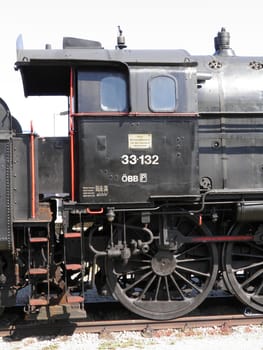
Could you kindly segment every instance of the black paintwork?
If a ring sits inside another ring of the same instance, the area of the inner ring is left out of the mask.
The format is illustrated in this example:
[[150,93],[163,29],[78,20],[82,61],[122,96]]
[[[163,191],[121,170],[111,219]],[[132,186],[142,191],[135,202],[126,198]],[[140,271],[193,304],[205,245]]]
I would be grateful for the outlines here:
[[[91,268],[92,276],[90,286],[95,281],[99,291],[107,292],[106,279],[123,304],[142,316],[165,319],[182,315],[196,307],[209,292],[218,276],[218,266],[224,277],[230,277],[226,285],[232,292],[232,286],[238,290],[237,295],[246,302],[247,295],[236,281],[231,267],[239,258],[224,255],[231,247],[223,248],[222,258],[218,261],[216,244],[199,248],[199,244],[186,250],[185,260],[177,261],[174,252],[183,250],[186,242],[199,235],[255,234],[258,241],[253,242],[256,254],[245,247],[245,253],[253,268],[260,266],[258,259],[262,249],[256,243],[262,244],[263,182],[263,100],[262,96],[263,70],[263,57],[238,57],[228,45],[229,35],[223,29],[217,37],[214,55],[194,56],[183,50],[128,50],[123,39],[117,50],[106,50],[97,42],[65,38],[63,50],[25,50],[18,47],[16,67],[21,72],[25,96],[46,95],[71,95],[69,137],[40,138],[36,135],[25,135],[2,99],[0,103],[0,305],[14,304],[15,289],[31,293],[33,304],[37,302],[36,296],[48,295],[52,281],[54,290],[70,294],[72,286],[79,291],[85,289],[84,272]],[[159,98],[161,109],[157,111],[150,95],[152,80],[157,77],[165,77],[174,84],[172,100]],[[131,289],[138,270],[144,290],[140,298],[136,299],[139,288]],[[142,270],[152,269],[155,275],[148,281],[137,268],[138,260],[145,265]],[[145,303],[147,312],[140,306],[149,291],[151,301],[155,298],[156,303]],[[72,278],[79,264],[83,268],[76,279]],[[258,286],[248,277],[249,291]],[[242,256],[243,247],[237,243],[237,257]],[[115,105],[117,95],[123,97],[122,103]],[[150,291],[155,282],[158,293]],[[236,222],[241,222],[251,226],[240,227]],[[166,101],[171,102],[167,108],[161,104]],[[68,258],[73,258],[67,272]],[[176,304],[170,314],[170,303]],[[97,263],[100,269],[95,278]],[[177,267],[180,274],[172,274]],[[263,310],[259,297],[259,311]],[[118,272],[122,279],[116,279]]]

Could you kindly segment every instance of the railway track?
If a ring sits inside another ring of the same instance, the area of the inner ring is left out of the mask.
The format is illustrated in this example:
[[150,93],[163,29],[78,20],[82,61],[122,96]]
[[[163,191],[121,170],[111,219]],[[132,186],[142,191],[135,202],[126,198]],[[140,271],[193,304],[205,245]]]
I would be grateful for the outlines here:
[[[167,321],[157,321],[140,318],[134,318],[134,315],[122,313],[122,309],[118,303],[107,304],[108,310],[105,308],[105,304],[90,305],[88,319],[81,320],[61,319],[55,319],[46,321],[28,320],[22,315],[21,310],[12,310],[13,314],[9,314],[9,320],[4,317],[0,323],[0,337],[6,337],[12,340],[18,340],[28,337],[57,336],[70,335],[83,332],[90,333],[98,333],[103,334],[112,332],[129,331],[139,331],[149,336],[157,330],[178,329],[187,329],[205,327],[222,327],[222,329],[228,329],[234,326],[247,325],[259,325],[263,324],[263,314],[257,314],[245,309],[238,303],[232,303],[232,301],[222,299],[222,304],[218,302],[216,303],[210,302],[203,305],[201,309],[197,311],[197,314]],[[100,309],[104,310],[104,319],[99,319]],[[116,313],[113,320],[113,314],[108,311],[114,308]],[[217,305],[217,307],[212,308],[212,304]],[[231,310],[229,304],[233,305]],[[212,310],[215,312],[211,315]]]
[[206,327],[216,327],[229,328],[234,326],[247,325],[259,325],[263,324],[263,315],[252,315],[249,317],[241,314],[239,315],[227,315],[205,316],[196,316],[184,317],[168,321],[155,321],[144,319],[112,320],[94,321],[70,321],[58,320],[54,322],[27,322],[10,325],[0,329],[0,336],[16,340],[28,337],[48,336],[55,336],[70,335],[83,332],[90,333],[105,333],[125,331],[139,331],[148,334],[156,330],[173,329],[182,329]]

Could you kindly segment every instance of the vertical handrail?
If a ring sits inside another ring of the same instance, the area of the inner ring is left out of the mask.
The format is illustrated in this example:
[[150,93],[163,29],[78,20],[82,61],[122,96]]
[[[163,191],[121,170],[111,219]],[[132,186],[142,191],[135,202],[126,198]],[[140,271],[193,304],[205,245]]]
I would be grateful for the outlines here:
[[70,75],[70,103],[69,110],[69,126],[70,146],[70,164],[71,184],[71,198],[73,202],[75,199],[75,167],[74,146],[74,123],[73,108],[74,88],[73,84],[74,78],[73,80],[74,74],[73,69],[71,66]]
[[36,180],[35,175],[36,177],[35,170],[35,141],[34,143],[35,138],[33,126],[33,122],[31,120],[30,125],[30,153],[31,173],[31,217],[34,218],[36,217]]

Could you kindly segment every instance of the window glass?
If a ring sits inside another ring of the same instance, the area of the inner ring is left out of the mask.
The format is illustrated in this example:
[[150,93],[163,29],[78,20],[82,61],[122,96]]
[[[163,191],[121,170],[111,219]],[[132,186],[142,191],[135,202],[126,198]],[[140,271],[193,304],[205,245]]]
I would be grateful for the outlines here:
[[175,111],[176,105],[176,81],[172,77],[164,76],[153,77],[149,82],[149,106],[152,111],[157,112],[171,112]]
[[102,110],[107,111],[125,111],[127,103],[126,100],[126,83],[122,77],[118,76],[105,76],[101,81],[101,92],[100,96],[101,102],[101,106]]
[[118,72],[88,71],[78,71],[78,84],[77,82],[78,89],[78,112],[89,112],[112,111],[122,112],[123,111],[127,111],[127,85],[124,74]]

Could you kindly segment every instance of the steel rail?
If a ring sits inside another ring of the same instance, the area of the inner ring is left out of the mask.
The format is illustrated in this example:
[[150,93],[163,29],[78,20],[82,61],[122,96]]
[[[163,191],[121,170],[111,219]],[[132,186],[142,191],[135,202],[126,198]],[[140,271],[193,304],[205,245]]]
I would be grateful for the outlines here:
[[145,332],[168,329],[186,329],[208,327],[229,327],[245,325],[263,325],[263,314],[259,314],[248,316],[241,314],[230,314],[228,315],[196,316],[190,316],[182,317],[177,319],[161,321],[157,321],[145,319],[106,320],[102,321],[71,320],[41,321],[32,322],[26,321],[4,327],[0,327],[0,336],[16,340],[22,339],[27,337],[51,335],[55,336],[70,335],[77,333],[96,333],[132,331],[136,331]]

